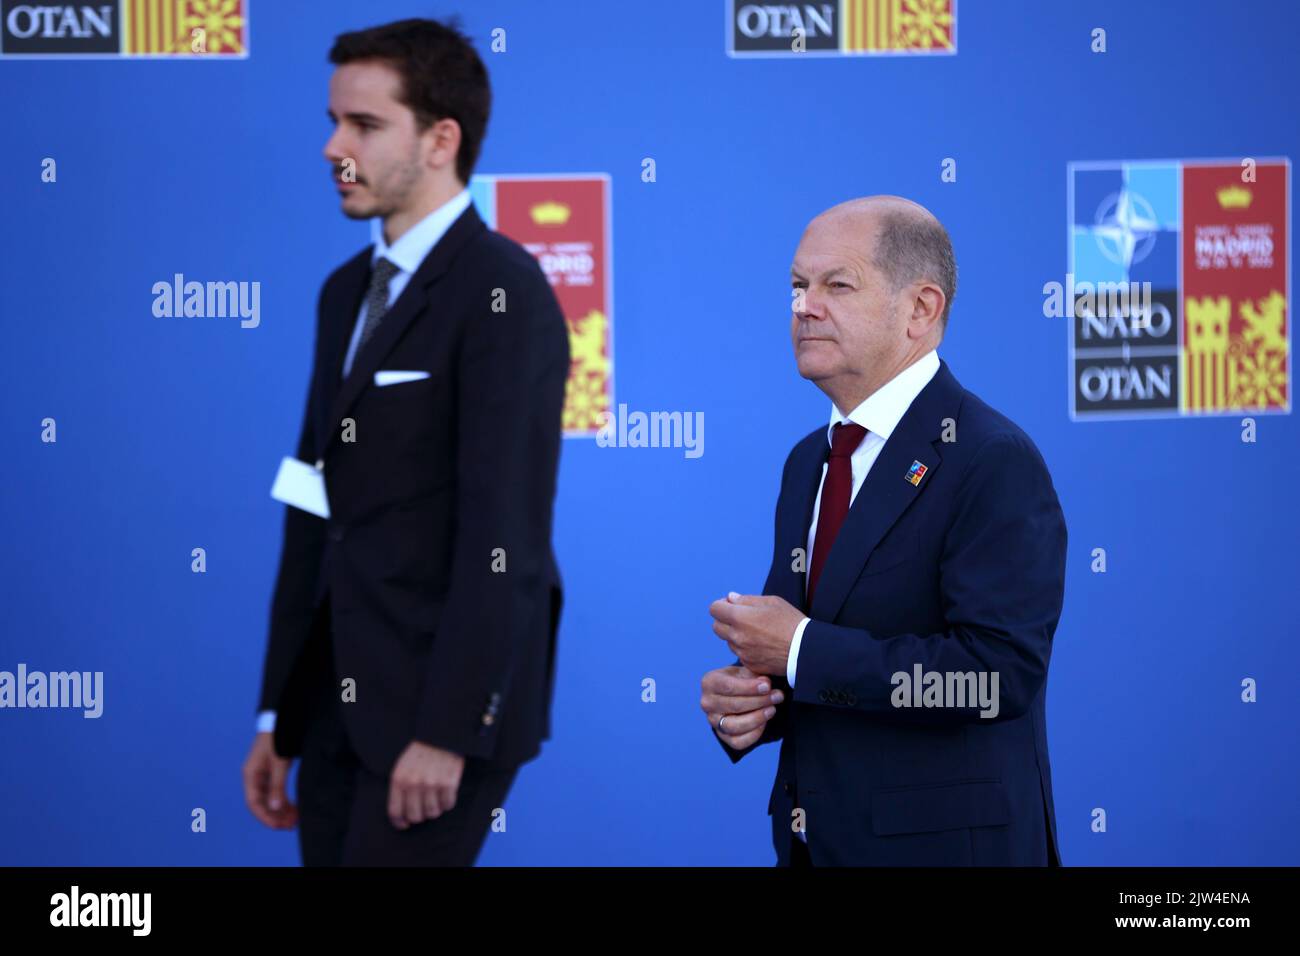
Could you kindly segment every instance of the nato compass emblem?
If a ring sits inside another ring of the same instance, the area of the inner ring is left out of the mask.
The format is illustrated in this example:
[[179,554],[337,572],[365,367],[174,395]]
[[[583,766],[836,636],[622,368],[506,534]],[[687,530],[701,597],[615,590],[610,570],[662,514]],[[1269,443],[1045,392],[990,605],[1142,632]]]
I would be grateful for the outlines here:
[[1128,267],[1147,258],[1156,242],[1159,221],[1150,203],[1137,193],[1126,189],[1107,196],[1098,207],[1093,234],[1098,247],[1104,256],[1111,261]]

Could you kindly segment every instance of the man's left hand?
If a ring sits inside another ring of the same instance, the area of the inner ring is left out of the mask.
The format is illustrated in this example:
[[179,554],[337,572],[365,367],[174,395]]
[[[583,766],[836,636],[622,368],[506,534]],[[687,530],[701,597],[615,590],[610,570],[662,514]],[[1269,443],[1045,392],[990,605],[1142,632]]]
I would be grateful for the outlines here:
[[464,756],[413,740],[402,753],[394,765],[390,778],[388,813],[392,825],[401,831],[423,821],[437,818],[454,807],[464,766]]
[[741,595],[731,591],[726,599],[720,599],[710,604],[710,614],[714,619],[713,630],[730,648],[744,666],[755,674],[785,677],[792,638],[799,623],[806,615],[780,597]]

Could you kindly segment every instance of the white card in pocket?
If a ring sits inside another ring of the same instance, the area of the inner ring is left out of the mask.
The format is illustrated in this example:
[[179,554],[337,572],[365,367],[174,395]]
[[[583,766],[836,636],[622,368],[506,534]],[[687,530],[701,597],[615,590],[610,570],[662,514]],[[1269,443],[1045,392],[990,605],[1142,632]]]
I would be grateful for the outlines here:
[[430,372],[414,370],[409,371],[401,370],[381,370],[374,373],[374,384],[379,387],[426,379],[430,377]]
[[286,455],[282,461],[270,493],[274,499],[324,518],[329,518],[330,514],[322,472],[311,465]]

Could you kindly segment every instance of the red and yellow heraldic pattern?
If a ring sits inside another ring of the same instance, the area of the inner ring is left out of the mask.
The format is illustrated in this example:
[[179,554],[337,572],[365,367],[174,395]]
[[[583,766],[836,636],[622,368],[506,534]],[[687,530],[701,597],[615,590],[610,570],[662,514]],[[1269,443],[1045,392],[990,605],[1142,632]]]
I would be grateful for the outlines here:
[[1249,169],[1240,164],[1185,163],[1183,167],[1182,284],[1184,327],[1184,413],[1289,409],[1288,249],[1289,168],[1285,162],[1260,162]]
[[564,433],[569,436],[594,436],[612,405],[612,336],[608,224],[608,179],[604,176],[576,177],[475,177],[475,192],[480,204],[495,207],[488,215],[497,230],[523,245],[536,257],[550,281],[570,328],[571,364],[563,416]]
[[122,0],[123,52],[133,55],[245,56],[247,49],[247,26],[243,0]]

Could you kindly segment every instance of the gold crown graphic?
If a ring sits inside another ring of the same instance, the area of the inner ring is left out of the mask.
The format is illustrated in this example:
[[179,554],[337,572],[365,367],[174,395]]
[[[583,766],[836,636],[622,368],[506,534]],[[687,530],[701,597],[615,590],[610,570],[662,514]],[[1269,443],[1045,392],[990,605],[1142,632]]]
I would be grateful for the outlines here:
[[533,206],[530,211],[531,217],[535,224],[544,226],[563,225],[568,222],[571,212],[570,207],[552,200]]
[[1252,193],[1244,187],[1236,185],[1231,185],[1218,190],[1216,194],[1220,205],[1223,209],[1236,208],[1248,208],[1252,201]]

